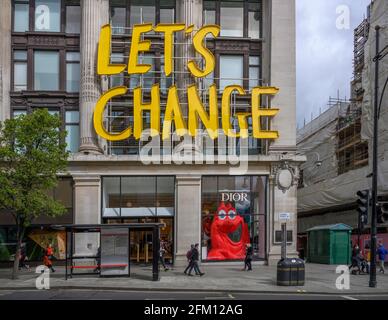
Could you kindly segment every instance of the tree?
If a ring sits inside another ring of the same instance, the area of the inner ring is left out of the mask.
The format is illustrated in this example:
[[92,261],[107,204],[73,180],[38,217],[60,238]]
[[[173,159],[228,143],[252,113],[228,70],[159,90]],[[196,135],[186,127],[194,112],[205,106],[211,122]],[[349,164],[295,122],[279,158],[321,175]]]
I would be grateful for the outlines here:
[[21,245],[26,229],[35,218],[43,214],[49,216],[56,216],[64,214],[66,210],[64,206],[48,195],[50,190],[57,186],[58,180],[57,173],[66,171],[68,154],[66,148],[65,137],[66,133],[60,130],[61,122],[58,116],[49,114],[48,109],[41,109],[27,115],[21,115],[13,119],[9,119],[0,124],[0,209],[11,213],[15,221],[17,236],[17,244],[12,275],[12,279],[17,279]]

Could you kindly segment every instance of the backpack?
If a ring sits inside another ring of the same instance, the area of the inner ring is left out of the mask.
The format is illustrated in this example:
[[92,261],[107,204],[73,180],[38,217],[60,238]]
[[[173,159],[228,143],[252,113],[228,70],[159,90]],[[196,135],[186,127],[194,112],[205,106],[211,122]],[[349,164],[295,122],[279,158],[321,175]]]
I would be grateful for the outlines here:
[[190,251],[187,251],[186,256],[188,260],[190,260],[192,256],[192,250],[188,250]]

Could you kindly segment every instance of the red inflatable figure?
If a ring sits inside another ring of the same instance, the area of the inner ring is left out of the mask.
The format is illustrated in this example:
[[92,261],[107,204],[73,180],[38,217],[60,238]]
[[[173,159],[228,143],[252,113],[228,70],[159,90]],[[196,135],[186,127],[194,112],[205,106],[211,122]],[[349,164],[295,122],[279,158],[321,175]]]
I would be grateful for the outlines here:
[[229,203],[227,204],[221,203],[217,210],[217,213],[214,218],[211,227],[211,248],[208,254],[207,260],[237,260],[245,258],[246,248],[246,244],[249,243],[249,235],[248,226],[242,217],[237,214],[235,208]]

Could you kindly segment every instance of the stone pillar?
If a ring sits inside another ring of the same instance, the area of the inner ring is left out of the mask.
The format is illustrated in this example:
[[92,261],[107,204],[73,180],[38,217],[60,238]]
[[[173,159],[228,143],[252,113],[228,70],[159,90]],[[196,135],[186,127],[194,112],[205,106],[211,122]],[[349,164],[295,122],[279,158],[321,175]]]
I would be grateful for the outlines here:
[[[100,205],[101,201],[100,193],[100,184],[101,180],[99,176],[78,176],[73,176],[74,182],[74,224],[100,224],[101,220],[101,209]],[[78,255],[84,255],[84,256],[96,254],[99,244],[99,238],[98,234],[86,233],[84,234],[78,234],[75,238],[75,253]]]
[[201,247],[201,180],[201,176],[178,175],[176,178],[176,199],[175,238],[175,266],[181,266],[187,263],[186,254],[187,250],[189,249],[191,244],[199,243]]
[[271,54],[270,85],[277,87],[281,90],[272,100],[272,106],[280,109],[280,112],[275,116],[271,122],[271,129],[279,131],[280,138],[271,143],[270,148],[270,152],[275,153],[288,151],[291,152],[296,152],[296,61],[295,0],[283,1],[285,0],[271,0],[271,40],[270,38]]
[[102,153],[93,125],[93,113],[95,105],[101,94],[101,85],[100,80],[96,73],[97,69],[97,52],[100,30],[103,25],[109,22],[109,0],[81,0],[82,19],[81,38],[81,69],[80,92],[80,152],[97,154]]
[[[182,0],[176,2],[177,17],[176,21],[179,23],[183,23],[187,26],[194,25],[194,29],[192,33],[188,34],[184,32],[179,32],[177,38],[178,45],[175,53],[178,58],[175,62],[175,66],[180,73],[177,74],[175,82],[178,88],[179,100],[182,102],[181,105],[183,116],[188,126],[187,118],[188,114],[187,93],[187,87],[192,84],[196,83],[198,85],[199,80],[194,78],[190,73],[183,73],[181,71],[188,72],[187,65],[188,63],[193,57],[198,56],[192,46],[192,39],[194,34],[202,25],[203,0]],[[193,155],[199,147],[198,142],[199,144],[200,139],[196,139],[193,143],[189,143],[193,140],[188,136],[183,146],[185,155]]]
[[1,4],[0,17],[0,40],[1,44],[0,49],[0,121],[4,121],[10,117],[10,100],[11,78],[11,40],[12,18],[12,7],[11,0],[3,0]]

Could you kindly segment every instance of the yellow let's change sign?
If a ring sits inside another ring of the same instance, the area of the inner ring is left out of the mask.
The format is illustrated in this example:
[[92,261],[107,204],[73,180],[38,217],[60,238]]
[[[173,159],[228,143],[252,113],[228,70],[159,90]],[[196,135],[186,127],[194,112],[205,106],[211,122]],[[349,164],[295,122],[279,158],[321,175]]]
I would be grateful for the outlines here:
[[[209,86],[208,90],[207,109],[203,104],[195,84],[188,86],[187,91],[188,121],[184,120],[178,96],[178,88],[174,85],[169,88],[162,127],[160,127],[160,92],[159,83],[151,87],[150,101],[146,102],[142,101],[142,87],[133,88],[133,128],[128,127],[119,133],[111,133],[105,129],[103,119],[104,111],[108,102],[113,98],[128,94],[128,88],[124,86],[114,87],[104,93],[100,98],[95,106],[93,122],[97,134],[108,141],[118,141],[127,139],[133,135],[136,139],[140,139],[143,129],[143,112],[149,112],[151,135],[158,135],[162,132],[162,139],[168,139],[171,133],[171,128],[173,123],[179,137],[188,134],[194,137],[199,126],[198,121],[200,120],[212,139],[218,138],[219,128],[219,111],[218,102],[221,97],[221,124],[222,130],[226,136],[248,138],[248,118],[252,118],[252,137],[258,139],[277,139],[279,135],[278,131],[263,130],[261,126],[261,118],[266,117],[273,117],[280,111],[275,108],[268,109],[260,107],[260,96],[265,95],[275,96],[280,89],[273,87],[254,87],[251,91],[251,113],[236,113],[240,132],[233,131],[231,120],[230,103],[232,94],[245,95],[246,93],[241,85],[230,85],[224,88],[220,98],[215,84]],[[154,27],[150,24],[133,25],[130,53],[127,64],[114,64],[110,63],[111,41],[112,34],[110,25],[103,26],[101,30],[98,51],[97,74],[102,75],[117,75],[125,72],[130,75],[137,74],[144,74],[150,71],[152,66],[148,64],[139,64],[138,55],[151,50],[151,40],[144,40],[144,35],[152,31],[164,34],[164,42],[165,76],[173,74],[173,41],[175,33],[182,32],[188,34],[193,32],[193,26],[187,27],[183,24],[160,24]],[[215,59],[213,54],[205,45],[204,39],[209,34],[216,38],[220,32],[220,27],[216,25],[205,25],[193,35],[192,46],[204,61],[203,67],[199,66],[195,60],[189,60],[186,66],[187,70],[194,78],[204,78],[215,70]]]

